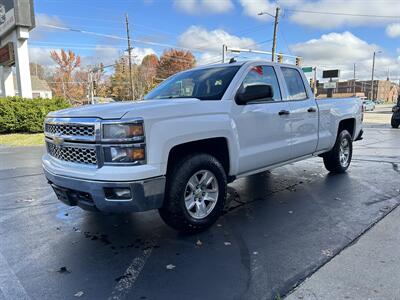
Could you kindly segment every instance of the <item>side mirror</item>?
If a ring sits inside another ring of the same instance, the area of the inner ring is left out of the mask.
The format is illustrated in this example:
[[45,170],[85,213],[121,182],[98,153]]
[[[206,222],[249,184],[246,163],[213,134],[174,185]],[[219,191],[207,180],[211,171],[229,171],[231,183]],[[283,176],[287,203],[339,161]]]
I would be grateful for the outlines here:
[[258,84],[254,85],[250,85],[245,88],[242,88],[236,96],[236,101],[238,105],[244,105],[248,103],[249,102],[262,99],[270,99],[272,100],[274,93],[271,85],[263,84]]

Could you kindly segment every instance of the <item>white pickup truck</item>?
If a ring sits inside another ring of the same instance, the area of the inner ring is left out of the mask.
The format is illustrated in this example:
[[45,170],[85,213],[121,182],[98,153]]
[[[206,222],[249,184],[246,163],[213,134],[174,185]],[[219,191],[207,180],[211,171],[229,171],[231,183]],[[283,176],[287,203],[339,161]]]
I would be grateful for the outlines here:
[[301,69],[295,66],[259,61],[250,61],[201,67],[176,74],[162,83],[140,101],[85,106],[50,113],[44,123],[47,152],[42,158],[45,175],[60,200],[69,205],[77,205],[84,209],[118,213],[135,212],[158,209],[163,220],[175,229],[192,232],[202,230],[212,225],[222,212],[227,193],[227,184],[238,178],[311,157],[321,156],[327,169],[331,172],[346,172],[352,157],[352,142],[362,136],[362,103],[356,98],[316,100]]

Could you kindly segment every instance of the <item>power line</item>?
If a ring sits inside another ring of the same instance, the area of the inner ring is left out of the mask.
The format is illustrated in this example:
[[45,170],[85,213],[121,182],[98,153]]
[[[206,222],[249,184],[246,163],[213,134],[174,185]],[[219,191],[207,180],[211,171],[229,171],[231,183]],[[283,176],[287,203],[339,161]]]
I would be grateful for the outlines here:
[[313,14],[335,15],[345,16],[358,17],[363,17],[382,18],[390,18],[399,19],[400,17],[400,16],[379,15],[367,14],[359,14],[347,13],[337,12],[317,11],[304,10],[292,9],[285,9],[286,11],[302,13]]

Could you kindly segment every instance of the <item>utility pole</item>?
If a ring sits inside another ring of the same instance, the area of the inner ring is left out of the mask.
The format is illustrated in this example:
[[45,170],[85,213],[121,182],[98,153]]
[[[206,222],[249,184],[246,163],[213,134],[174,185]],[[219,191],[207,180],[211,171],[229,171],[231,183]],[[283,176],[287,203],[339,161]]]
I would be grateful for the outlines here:
[[375,61],[376,53],[374,50],[373,57],[372,71],[371,84],[371,100],[373,100],[374,96],[374,77]]
[[274,19],[274,28],[273,37],[272,54],[272,62],[274,62],[274,58],[276,50],[277,38],[277,33],[279,18],[279,14],[280,8],[278,7],[276,7],[276,11]]
[[274,61],[274,59],[276,51],[277,38],[277,34],[279,19],[279,14],[280,8],[276,6],[276,10],[275,15],[273,15],[267,12],[262,12],[258,13],[259,16],[266,15],[268,15],[274,18],[274,22],[273,41],[271,56],[271,60]]
[[374,78],[375,62],[376,54],[382,53],[382,51],[380,50],[378,51],[374,51],[373,56],[372,72],[371,85],[371,100],[374,100]]
[[88,94],[90,101],[90,102],[92,105],[95,104],[94,101],[93,82],[93,71],[91,68],[88,73]]
[[130,95],[132,100],[134,100],[134,89],[133,85],[132,68],[132,59],[131,54],[132,50],[130,36],[129,29],[129,25],[128,14],[126,14],[126,30],[127,34],[128,52],[128,59],[129,71],[130,89]]
[[314,73],[313,75],[314,79],[313,86],[314,92],[314,96],[318,95],[317,94],[318,89],[317,80],[317,67],[314,67],[313,69]]
[[356,96],[356,65],[354,62],[353,67],[353,95]]

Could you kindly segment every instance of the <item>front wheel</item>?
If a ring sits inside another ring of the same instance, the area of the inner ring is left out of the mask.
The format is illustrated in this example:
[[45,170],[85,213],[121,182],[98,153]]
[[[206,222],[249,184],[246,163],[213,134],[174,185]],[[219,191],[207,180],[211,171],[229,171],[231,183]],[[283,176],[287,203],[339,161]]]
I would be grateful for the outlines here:
[[347,130],[342,130],[338,135],[334,146],[332,150],[324,154],[323,157],[324,164],[327,170],[333,173],[344,173],[348,168],[350,164],[352,157],[352,138]]
[[168,225],[177,230],[191,233],[201,231],[211,226],[218,218],[221,214],[224,206],[227,192],[227,178],[224,169],[219,161],[213,156],[206,154],[193,154],[179,161],[167,175],[167,182],[165,198],[163,206],[159,210],[160,216]]

